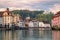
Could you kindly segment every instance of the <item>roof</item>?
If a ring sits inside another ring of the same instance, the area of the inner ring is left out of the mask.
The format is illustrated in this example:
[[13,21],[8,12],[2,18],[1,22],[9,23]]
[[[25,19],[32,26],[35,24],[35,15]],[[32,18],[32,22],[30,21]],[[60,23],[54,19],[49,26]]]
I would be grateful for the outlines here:
[[8,8],[4,11],[3,12],[3,13],[7,12],[9,14],[6,14],[12,16],[12,12],[8,10],[10,9]]
[[47,21],[43,21],[44,24],[51,24]]
[[0,12],[0,16],[1,18],[4,12]]
[[53,19],[60,16],[60,11],[56,13],[52,18]]

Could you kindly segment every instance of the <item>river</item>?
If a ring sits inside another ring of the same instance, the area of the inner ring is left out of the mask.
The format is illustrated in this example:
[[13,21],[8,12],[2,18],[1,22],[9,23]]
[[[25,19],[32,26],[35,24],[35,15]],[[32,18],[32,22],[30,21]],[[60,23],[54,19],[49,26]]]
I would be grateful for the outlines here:
[[0,40],[60,40],[60,31],[56,31],[48,30],[15,30],[13,31],[0,31]]

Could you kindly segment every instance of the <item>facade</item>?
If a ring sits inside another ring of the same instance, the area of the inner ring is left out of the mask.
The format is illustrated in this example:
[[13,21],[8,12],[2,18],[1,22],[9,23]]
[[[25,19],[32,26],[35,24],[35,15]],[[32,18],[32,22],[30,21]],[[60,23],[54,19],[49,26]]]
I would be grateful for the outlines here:
[[33,21],[31,21],[28,23],[29,27],[34,27],[34,25]]
[[18,14],[13,14],[13,23],[16,24],[20,22],[20,15]]
[[37,19],[33,19],[33,23],[34,27],[39,27],[39,21]]
[[20,19],[20,15],[19,14],[15,14],[8,10],[10,9],[8,7],[5,11],[1,12],[0,13],[0,24],[2,24],[4,28],[5,27],[12,27],[13,24],[17,25],[18,22],[19,24]]
[[51,27],[49,23],[45,22],[39,22],[39,27],[46,27],[50,28]]
[[26,17],[25,19],[25,23],[24,21],[25,24],[25,27],[28,28],[29,27],[30,17]]
[[2,24],[3,23],[2,18],[0,15],[0,24]]
[[43,22],[39,22],[39,27],[44,27],[44,23]]
[[3,22],[2,13],[4,12],[0,12],[0,28],[2,26]]
[[25,27],[24,21],[19,21],[21,22],[17,23],[17,26],[21,27]]
[[4,26],[8,26],[11,27],[13,18],[11,11],[10,13],[8,7],[6,11],[5,10],[2,17],[3,19],[3,24]]
[[33,21],[34,27],[39,27],[39,22],[37,21]]
[[58,13],[54,15],[52,19],[52,27],[56,28],[54,27],[60,28],[60,11],[58,12],[56,12]]
[[46,24],[48,23],[44,24],[44,27],[49,27],[50,28],[51,27],[50,24]]

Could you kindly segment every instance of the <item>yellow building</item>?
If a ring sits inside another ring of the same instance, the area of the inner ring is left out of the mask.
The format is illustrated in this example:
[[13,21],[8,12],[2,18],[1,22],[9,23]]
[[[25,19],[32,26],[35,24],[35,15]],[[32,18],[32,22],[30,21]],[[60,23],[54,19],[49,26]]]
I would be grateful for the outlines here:
[[17,26],[21,19],[21,16],[18,14],[14,14],[13,23]]
[[19,24],[21,16],[19,14],[15,14],[8,10],[10,9],[8,7],[6,11],[5,10],[2,16],[4,28],[5,26],[9,27],[12,27],[12,23],[13,24],[17,25],[18,22]]
[[18,14],[14,14],[13,17],[13,23],[16,25],[18,25],[16,24],[20,22],[20,15]]
[[9,25],[7,26],[11,27],[13,18],[11,11],[10,13],[8,7],[7,9],[3,14],[3,25]]

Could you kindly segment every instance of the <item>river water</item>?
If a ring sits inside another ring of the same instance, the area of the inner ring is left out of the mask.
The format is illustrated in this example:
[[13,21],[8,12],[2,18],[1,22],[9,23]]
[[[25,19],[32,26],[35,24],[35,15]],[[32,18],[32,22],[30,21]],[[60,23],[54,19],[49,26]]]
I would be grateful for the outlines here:
[[56,31],[48,30],[18,30],[10,31],[12,30],[8,31],[0,31],[0,40],[60,40],[60,31]]

